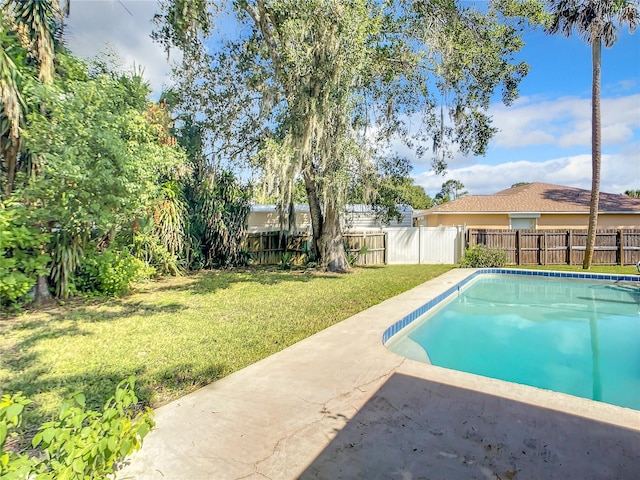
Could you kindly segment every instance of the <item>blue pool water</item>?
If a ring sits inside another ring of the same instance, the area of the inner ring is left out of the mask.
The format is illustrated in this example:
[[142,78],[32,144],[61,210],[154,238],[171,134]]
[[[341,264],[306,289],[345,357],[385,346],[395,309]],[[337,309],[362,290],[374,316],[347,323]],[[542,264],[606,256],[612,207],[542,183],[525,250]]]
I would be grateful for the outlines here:
[[614,282],[517,275],[481,275],[393,337],[386,345],[393,351],[407,357],[444,367],[556,391],[640,410],[640,284],[636,282]]

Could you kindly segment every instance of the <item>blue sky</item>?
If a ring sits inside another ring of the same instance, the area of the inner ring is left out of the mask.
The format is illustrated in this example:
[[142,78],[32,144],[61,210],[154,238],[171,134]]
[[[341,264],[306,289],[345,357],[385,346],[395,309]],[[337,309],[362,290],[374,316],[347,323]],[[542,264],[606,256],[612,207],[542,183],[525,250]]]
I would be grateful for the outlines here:
[[[520,97],[510,108],[496,102],[491,108],[495,126],[501,129],[492,140],[485,157],[457,157],[451,162],[447,177],[460,180],[471,194],[491,194],[521,181],[539,181],[590,189],[591,181],[591,48],[578,37],[549,36],[540,31],[529,31],[524,38],[526,45],[518,56],[530,64],[531,70],[520,85]],[[602,108],[603,156],[601,190],[612,193],[621,193],[628,189],[640,189],[640,32],[633,35],[623,34],[612,49],[602,49]],[[417,182],[426,187],[428,193],[432,194],[438,191],[443,179],[428,171],[428,165],[416,165],[414,171]]]
[[[461,180],[470,194],[491,194],[522,181],[538,181],[590,189],[591,181],[591,48],[577,37],[550,36],[538,31],[527,31],[524,38],[526,45],[518,56],[530,65],[531,70],[520,85],[520,98],[508,108],[497,102],[490,109],[496,127],[500,130],[492,140],[485,157],[465,157],[457,155],[450,161],[447,176],[437,176],[430,172],[429,160],[415,161],[413,174],[418,184],[423,185],[429,195],[434,196],[447,178]],[[625,30],[611,49],[603,49],[602,102],[603,152],[601,190],[610,193],[621,193],[629,189],[640,189],[640,31],[630,36]],[[127,65],[134,64],[142,66],[156,92],[168,81],[169,65],[162,49],[150,40],[151,19],[157,7],[157,0],[73,0],[67,35],[70,48],[80,56],[91,57],[104,50],[108,41]]]

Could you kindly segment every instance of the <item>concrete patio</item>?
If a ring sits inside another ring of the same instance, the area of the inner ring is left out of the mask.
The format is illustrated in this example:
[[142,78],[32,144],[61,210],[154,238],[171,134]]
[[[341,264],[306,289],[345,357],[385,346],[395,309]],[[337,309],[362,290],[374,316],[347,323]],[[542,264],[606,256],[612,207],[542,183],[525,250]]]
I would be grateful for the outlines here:
[[380,343],[384,329],[467,276],[470,270],[457,269],[375,306],[240,371],[156,410],[156,428],[145,438],[143,448],[130,459],[130,464],[117,475],[119,479],[458,479],[640,479],[640,412],[584,399],[418,363],[390,352]]

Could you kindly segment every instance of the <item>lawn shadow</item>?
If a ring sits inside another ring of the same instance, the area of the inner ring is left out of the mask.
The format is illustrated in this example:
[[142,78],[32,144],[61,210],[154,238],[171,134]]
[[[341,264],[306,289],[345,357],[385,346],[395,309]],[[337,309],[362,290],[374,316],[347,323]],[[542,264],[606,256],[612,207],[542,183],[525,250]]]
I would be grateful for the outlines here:
[[306,283],[317,279],[328,280],[339,278],[341,274],[326,273],[315,270],[302,269],[280,270],[276,267],[244,267],[240,269],[226,270],[212,270],[202,271],[192,275],[193,281],[179,285],[170,285],[157,287],[156,291],[170,291],[187,292],[198,295],[214,293],[219,290],[226,290],[235,284],[248,283],[253,283],[261,285],[275,285],[285,282],[297,282]]
[[[81,392],[85,395],[88,409],[101,411],[107,400],[115,394],[115,390],[118,384],[132,375],[140,378],[144,373],[144,367],[140,367],[133,371],[102,371],[92,370],[80,374],[66,375],[64,377],[48,375],[46,367],[31,369],[27,376],[15,375],[2,385],[2,393],[12,393],[21,392],[27,398],[33,401],[25,412],[25,422],[27,431],[33,429],[34,424],[38,424],[49,420],[57,414],[57,409],[51,411],[38,402],[36,398],[39,394],[54,394],[63,399],[69,398],[72,394]],[[153,395],[152,391],[142,379],[137,381],[135,391],[141,406],[148,405]],[[53,401],[49,397],[47,401]]]
[[[0,393],[5,393],[21,391],[28,397],[43,392],[47,391],[42,378],[46,376],[49,370],[45,365],[38,366],[38,355],[34,348],[38,342],[45,340],[87,335],[87,333],[81,330],[76,323],[70,324],[52,323],[45,321],[34,325],[30,322],[26,325],[19,323],[12,328],[28,330],[28,334],[22,337],[16,343],[0,342],[0,369],[9,371],[9,377],[1,386]],[[5,327],[0,331],[4,335],[12,329]],[[58,380],[51,380],[49,384],[56,384]]]
[[[188,306],[178,302],[167,303],[161,305],[140,301],[134,301],[126,297],[112,299],[106,299],[88,304],[75,303],[30,313],[34,318],[16,316],[0,320],[0,332],[7,331],[29,329],[38,330],[41,326],[57,322],[70,321],[76,323],[89,323],[106,322],[128,318],[134,316],[148,317],[163,313],[175,313],[182,310],[186,310]],[[113,310],[98,310],[102,307],[113,308]],[[50,335],[56,335],[54,330]]]
[[[135,390],[140,406],[159,406],[179,396],[185,395],[219,379],[225,371],[225,365],[219,364],[198,368],[192,363],[186,362],[163,371],[150,374],[145,366],[139,365],[132,371],[117,369],[110,370],[110,366],[105,365],[104,369],[87,371],[80,374],[69,374],[62,376],[51,376],[45,366],[29,369],[25,375],[14,375],[3,383],[0,394],[21,392],[25,397],[34,400],[39,394],[51,392],[63,399],[77,392],[85,393],[87,408],[100,411],[108,399],[114,395],[118,384],[132,375],[137,378]],[[25,415],[26,430],[34,430],[34,425],[51,419],[50,415],[56,413],[45,410],[39,402],[33,401]],[[36,354],[30,353],[22,358],[23,362],[36,362]]]
[[335,431],[336,436],[298,478],[305,480],[366,478],[371,479],[472,479],[497,478],[514,480],[539,478],[636,480],[640,471],[640,431],[630,429],[475,391],[397,373],[392,375],[344,427]]
[[[172,370],[150,376],[143,364],[137,363],[133,371],[126,371],[112,362],[101,365],[99,370],[82,371],[78,369],[62,372],[56,370],[55,366],[44,363],[37,347],[42,342],[54,340],[62,345],[73,337],[95,335],[83,327],[83,323],[112,320],[135,315],[149,316],[164,312],[174,312],[187,308],[183,305],[173,304],[161,306],[145,304],[138,302],[128,304],[118,300],[110,303],[125,306],[126,310],[118,312],[107,312],[98,319],[87,319],[96,313],[89,307],[78,308],[71,312],[62,310],[46,312],[45,317],[24,319],[18,318],[4,322],[0,327],[0,333],[5,337],[0,344],[0,370],[3,376],[0,394],[21,392],[29,399],[45,393],[50,399],[50,392],[62,398],[79,391],[85,393],[90,408],[101,408],[106,400],[113,395],[118,383],[131,375],[140,377],[136,390],[139,400],[145,405],[149,405],[166,390],[175,396],[175,392],[187,392],[214,381],[220,377],[225,365],[216,365],[197,370],[191,363],[174,366]],[[25,418],[28,422],[44,420],[45,410],[36,401],[30,409],[31,413]],[[74,354],[61,349],[61,355]]]
[[227,370],[226,365],[221,362],[215,364],[209,365],[203,368],[195,368],[194,363],[185,363],[179,366],[164,370],[154,374],[152,378],[146,379],[145,384],[152,394],[151,398],[154,408],[156,408],[214,382],[223,377]]
[[[82,328],[83,324],[111,321],[127,318],[135,315],[145,317],[167,312],[172,313],[188,308],[181,304],[155,305],[142,302],[127,302],[121,299],[107,301],[102,305],[110,305],[123,308],[117,311],[95,312],[96,305],[72,308],[62,307],[42,312],[36,317],[5,319],[0,324],[0,334],[6,339],[0,345],[0,367],[9,371],[11,378],[2,385],[2,391],[21,391],[32,394],[47,391],[47,385],[40,381],[41,377],[46,376],[50,370],[44,366],[38,367],[37,345],[41,342],[52,340],[63,343],[73,337],[95,335],[90,330]],[[12,334],[16,336],[15,342],[7,340]]]

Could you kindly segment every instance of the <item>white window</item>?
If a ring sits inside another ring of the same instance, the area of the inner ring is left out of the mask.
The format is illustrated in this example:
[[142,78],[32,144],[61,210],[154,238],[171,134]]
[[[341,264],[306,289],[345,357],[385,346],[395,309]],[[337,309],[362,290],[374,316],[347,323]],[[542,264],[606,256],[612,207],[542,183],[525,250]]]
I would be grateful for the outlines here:
[[539,215],[533,214],[511,214],[510,217],[510,229],[529,229],[531,230],[536,229],[537,224],[537,220],[539,217]]

